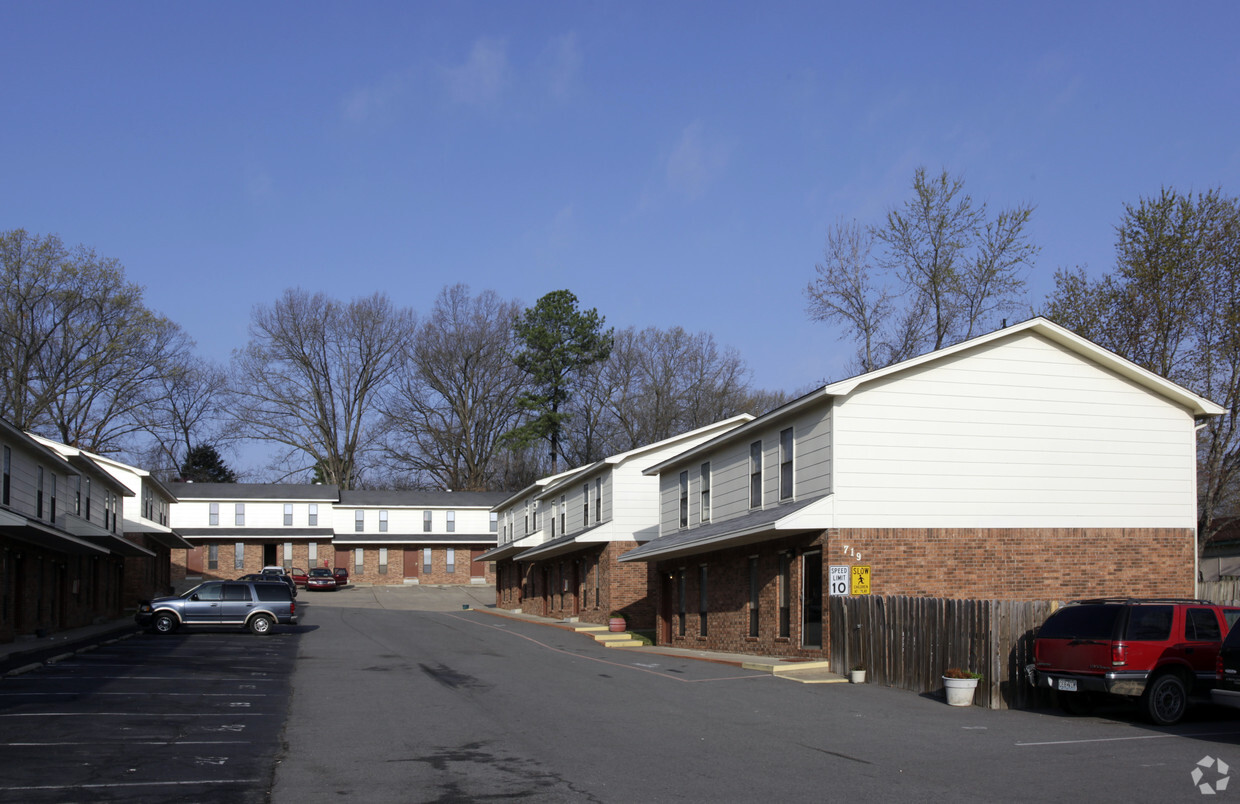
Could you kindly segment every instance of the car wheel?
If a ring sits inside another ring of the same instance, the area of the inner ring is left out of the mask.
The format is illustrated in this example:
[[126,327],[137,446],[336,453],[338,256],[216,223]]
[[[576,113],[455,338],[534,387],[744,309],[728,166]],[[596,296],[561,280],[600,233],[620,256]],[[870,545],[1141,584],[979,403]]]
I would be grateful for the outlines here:
[[249,627],[252,633],[260,635],[266,635],[271,633],[274,624],[272,620],[269,616],[260,614],[252,618],[249,624]]
[[178,624],[176,617],[167,613],[159,613],[153,619],[151,625],[151,629],[154,633],[161,634],[170,634],[176,631]]
[[1087,716],[1094,712],[1098,704],[1097,696],[1089,692],[1064,693],[1057,693],[1059,707],[1066,713],[1077,716]]
[[1155,678],[1150,682],[1141,699],[1142,709],[1149,720],[1158,725],[1171,725],[1180,720],[1187,710],[1188,698],[1187,688],[1181,678],[1173,673],[1166,673]]

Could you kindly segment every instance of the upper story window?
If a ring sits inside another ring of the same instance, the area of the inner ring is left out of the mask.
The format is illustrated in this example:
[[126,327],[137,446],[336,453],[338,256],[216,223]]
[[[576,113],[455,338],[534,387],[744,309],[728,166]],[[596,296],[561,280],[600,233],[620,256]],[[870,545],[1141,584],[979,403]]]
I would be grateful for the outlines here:
[[355,524],[354,528],[355,532],[362,532],[364,529],[364,511],[360,509],[355,511]]
[[706,462],[701,465],[700,474],[700,521],[704,523],[709,522],[711,517],[711,472],[710,463]]
[[245,503],[235,503],[234,525],[239,527],[245,525]]
[[431,532],[432,528],[432,512],[428,510],[424,511],[423,520],[423,532]]
[[595,523],[601,522],[602,494],[602,478],[596,478],[595,483],[595,499],[594,503],[595,507]]
[[783,500],[792,498],[794,489],[794,449],[793,428],[788,428],[780,432],[780,499]]
[[219,516],[220,512],[219,508],[220,504],[217,502],[209,503],[209,525],[214,526],[219,526]]
[[762,445],[761,440],[751,443],[750,452],[750,508],[762,507]]
[[556,535],[556,504],[553,500],[551,504],[551,511],[550,515],[551,525],[551,537],[554,539]]
[[447,532],[455,532],[455,511],[446,511],[446,528]]
[[560,499],[560,528],[561,534],[566,533],[566,511],[567,507],[566,502],[566,495],[562,495]]
[[84,484],[84,493],[85,499],[84,516],[89,522],[91,515],[91,500],[92,496],[91,491],[91,479],[86,476]]
[[498,530],[498,513],[493,511],[489,515],[489,531],[495,534]]
[[589,526],[589,519],[590,507],[589,503],[590,499],[590,487],[587,482],[583,487],[583,528]]
[[293,504],[289,503],[283,504],[283,522],[284,526],[293,526]]
[[318,526],[318,505],[313,503],[308,505],[308,525],[314,527]]
[[150,521],[154,521],[154,504],[153,493],[149,487],[143,484],[142,489],[142,502],[141,517]]
[[380,532],[387,532],[389,523],[389,513],[386,509],[379,512],[379,528]]
[[524,525],[524,534],[527,535],[530,533],[530,503],[527,499],[525,502]]
[[689,514],[689,475],[688,471],[682,471],[679,476],[679,525],[682,529],[688,526]]
[[49,491],[50,489],[49,506],[50,522],[55,524],[57,516],[57,477],[53,472],[50,476],[50,482]]
[[534,512],[534,532],[541,530],[541,519],[538,501],[535,501],[533,510]]
[[74,514],[77,516],[81,516],[82,510],[82,478],[80,475],[75,478],[74,487]]
[[37,467],[36,484],[36,514],[37,518],[43,518],[44,506],[44,467]]

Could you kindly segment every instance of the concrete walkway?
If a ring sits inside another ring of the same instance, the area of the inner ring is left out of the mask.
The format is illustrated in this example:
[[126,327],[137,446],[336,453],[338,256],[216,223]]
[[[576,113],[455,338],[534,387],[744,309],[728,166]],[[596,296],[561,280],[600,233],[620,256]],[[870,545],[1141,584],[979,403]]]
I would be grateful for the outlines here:
[[[732,665],[751,670],[769,672],[781,678],[806,683],[847,683],[847,678],[831,672],[827,661],[791,659],[782,657],[761,656],[681,648],[666,646],[634,646],[616,648],[620,650],[661,655]],[[584,638],[589,638],[589,632],[581,629],[588,624],[561,620],[487,606],[476,610],[487,614],[580,632]]]
[[0,643],[0,675],[13,675],[20,674],[69,657],[77,653],[90,650],[99,645],[130,637],[139,631],[132,615],[87,626],[59,631],[44,637],[20,636],[13,642]]

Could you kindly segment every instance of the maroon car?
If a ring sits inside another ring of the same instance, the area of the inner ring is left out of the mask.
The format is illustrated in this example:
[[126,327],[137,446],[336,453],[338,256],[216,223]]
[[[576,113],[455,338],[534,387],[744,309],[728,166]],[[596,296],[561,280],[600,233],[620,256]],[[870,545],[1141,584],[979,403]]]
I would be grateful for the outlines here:
[[301,568],[293,567],[288,570],[288,574],[293,578],[295,585],[305,587],[307,582],[307,571]]
[[323,567],[311,569],[307,578],[306,587],[307,591],[335,591],[338,587],[335,577],[330,569]]
[[349,583],[349,573],[346,567],[336,567],[333,571],[333,575],[339,588],[345,586]]

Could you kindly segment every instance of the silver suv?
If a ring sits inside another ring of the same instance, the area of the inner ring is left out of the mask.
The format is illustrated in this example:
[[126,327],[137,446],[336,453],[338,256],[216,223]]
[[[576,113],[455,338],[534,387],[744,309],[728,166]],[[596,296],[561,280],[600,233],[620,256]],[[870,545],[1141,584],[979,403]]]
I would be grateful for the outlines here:
[[160,634],[170,634],[182,626],[198,626],[219,627],[236,626],[248,628],[253,633],[263,635],[270,633],[276,624],[297,624],[295,604],[288,586],[280,580],[266,581],[207,581],[179,596],[163,597],[141,602],[135,615],[138,625]]

